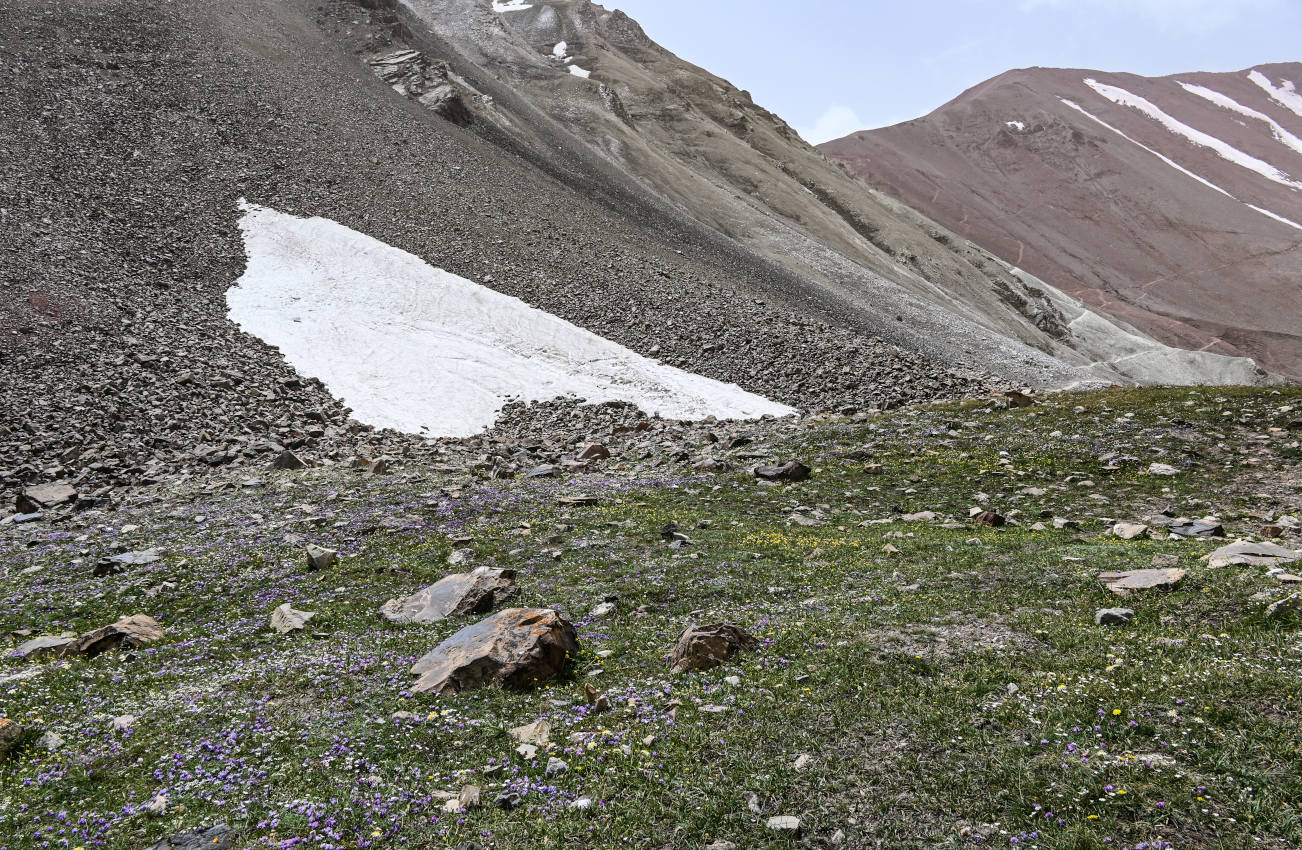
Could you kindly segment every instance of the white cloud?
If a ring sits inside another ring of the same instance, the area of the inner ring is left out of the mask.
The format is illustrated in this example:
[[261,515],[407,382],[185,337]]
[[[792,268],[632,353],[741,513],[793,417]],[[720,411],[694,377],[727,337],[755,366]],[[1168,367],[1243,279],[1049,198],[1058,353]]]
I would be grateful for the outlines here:
[[1210,33],[1236,21],[1250,13],[1267,11],[1281,7],[1285,0],[1019,0],[1020,10],[1028,12],[1043,8],[1099,8],[1113,12],[1120,12],[1132,17],[1148,18],[1167,30],[1204,34]]
[[811,144],[815,145],[841,138],[857,131],[867,129],[867,124],[852,108],[841,105],[832,105],[827,108],[812,126],[796,128],[801,137]]

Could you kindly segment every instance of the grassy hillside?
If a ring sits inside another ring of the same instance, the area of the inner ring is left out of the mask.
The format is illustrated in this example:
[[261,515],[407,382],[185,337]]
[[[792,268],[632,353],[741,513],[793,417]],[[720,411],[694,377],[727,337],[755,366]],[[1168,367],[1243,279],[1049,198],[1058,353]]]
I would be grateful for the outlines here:
[[[0,768],[0,848],[141,848],[188,827],[229,824],[239,847],[725,848],[803,847],[1284,848],[1302,844],[1301,645],[1297,613],[1266,618],[1264,608],[1291,591],[1261,567],[1211,568],[1201,559],[1224,541],[1115,538],[1108,527],[1168,509],[1187,517],[1218,516],[1232,540],[1302,508],[1302,451],[1289,425],[1302,418],[1302,390],[1199,389],[1065,394],[1016,411],[972,403],[813,423],[773,451],[815,469],[804,484],[762,485],[744,466],[714,476],[616,463],[605,473],[548,481],[484,482],[456,469],[403,467],[386,476],[322,470],[195,481],[153,491],[125,509],[60,523],[0,526],[4,631],[83,632],[135,612],[154,615],[168,631],[164,641],[126,655],[39,662],[0,658],[0,712],[27,730]],[[411,695],[410,664],[468,621],[397,627],[378,618],[377,607],[447,575],[450,552],[471,547],[477,563],[518,568],[521,592],[512,604],[559,608],[577,624],[582,650],[569,675],[525,693],[485,691],[440,698]],[[706,673],[671,675],[667,657],[685,626],[728,621],[747,627],[761,647]],[[1116,597],[1097,580],[1098,572],[1149,567],[1157,555],[1175,555],[1188,574],[1176,589]],[[161,562],[95,578],[91,567],[116,548],[162,550]],[[527,761],[507,729],[549,718],[552,744]],[[317,614],[305,631],[281,636],[267,628],[271,610],[284,601]],[[309,573],[303,551],[309,541],[340,549],[336,566]],[[470,784],[481,788],[481,806],[448,812],[443,799]],[[1096,626],[1097,608],[1134,608],[1131,625]],[[974,525],[970,509],[995,510],[1012,521],[1002,529]],[[765,824],[779,814],[800,818],[799,834],[778,833]],[[594,711],[583,697],[589,683],[609,697],[611,710]],[[672,549],[660,535],[672,521],[692,543]],[[587,612],[617,594],[616,611],[594,619]],[[507,811],[493,800],[513,790],[523,804]],[[598,496],[595,506],[560,503],[575,493]],[[64,740],[53,753],[37,742],[49,730]],[[1149,474],[1152,462],[1176,466],[1174,477]],[[569,769],[546,776],[549,756]],[[1296,529],[1280,543],[1302,548]],[[163,794],[161,815],[145,808]],[[936,520],[902,519],[929,510]]]

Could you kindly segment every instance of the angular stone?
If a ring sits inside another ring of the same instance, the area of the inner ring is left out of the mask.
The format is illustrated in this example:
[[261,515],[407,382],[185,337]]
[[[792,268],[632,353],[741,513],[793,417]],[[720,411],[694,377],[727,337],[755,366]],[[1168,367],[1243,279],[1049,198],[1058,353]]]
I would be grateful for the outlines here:
[[616,610],[616,604],[612,602],[602,602],[589,611],[588,617],[593,618],[599,618],[604,617],[612,613]]
[[273,468],[279,470],[301,470],[307,468],[307,463],[290,450],[284,450],[276,459],[273,464]]
[[1296,551],[1271,543],[1257,543],[1240,540],[1212,552],[1209,556],[1209,566],[1215,568],[1239,565],[1272,567],[1281,564],[1302,560],[1302,551]]
[[1186,575],[1188,571],[1181,569],[1143,569],[1131,571],[1099,573],[1099,578],[1111,591],[1119,595],[1126,595],[1134,591],[1170,589],[1175,587]]
[[589,443],[583,447],[577,456],[578,459],[587,461],[594,460],[607,459],[611,457],[611,452],[607,447],[599,443]]
[[78,494],[74,487],[64,484],[45,484],[27,488],[19,495],[16,501],[16,508],[19,513],[34,513],[46,509],[55,507],[75,500]]
[[1096,612],[1095,620],[1096,624],[1101,625],[1119,626],[1128,624],[1134,620],[1135,613],[1132,609],[1122,608],[1113,608],[1109,609],[1102,609]]
[[400,624],[437,622],[449,617],[486,614],[515,595],[518,589],[515,570],[480,567],[471,572],[450,575],[419,592],[406,598],[388,600],[380,609],[380,615],[391,622]]
[[291,631],[303,630],[308,622],[316,616],[316,612],[301,611],[293,608],[288,602],[276,608],[270,618],[270,627],[279,634],[285,634]]
[[120,650],[132,650],[164,638],[164,631],[161,625],[150,616],[138,614],[121,618],[113,624],[99,628],[82,636],[71,649],[69,653],[90,657],[94,657],[109,651]]
[[1131,540],[1146,534],[1149,530],[1149,526],[1144,524],[1136,523],[1124,523],[1116,523],[1111,529],[1111,534],[1114,536],[1124,540]]
[[18,657],[29,660],[34,660],[44,657],[61,657],[69,652],[72,645],[76,643],[76,638],[53,636],[40,636],[27,641],[19,646],[15,652]]
[[2,761],[15,746],[24,733],[23,727],[17,722],[8,718],[0,718],[0,761]]
[[148,850],[229,850],[232,846],[233,836],[229,827],[224,824],[211,827],[191,830],[168,837],[151,846]]
[[755,468],[754,475],[762,480],[777,481],[802,482],[809,479],[813,470],[800,462],[792,461],[778,466],[760,466]]
[[720,665],[739,651],[757,648],[759,642],[742,627],[727,623],[690,627],[682,633],[676,644],[673,655],[673,671],[677,673],[693,670],[706,670]]
[[1203,520],[1177,520],[1166,527],[1171,534],[1188,538],[1202,538],[1225,537],[1224,527],[1220,523],[1210,522]]
[[412,674],[420,677],[412,690],[417,693],[451,694],[487,686],[523,688],[553,678],[563,670],[578,653],[578,641],[574,627],[553,609],[506,609],[480,622],[461,629],[417,662],[411,669]]
[[514,739],[523,744],[545,745],[549,742],[551,726],[549,721],[544,718],[527,725],[513,728],[508,732]]
[[315,571],[326,570],[337,562],[337,551],[309,543],[306,548],[309,569]]
[[937,514],[932,511],[924,511],[915,513],[905,514],[899,518],[905,522],[934,522],[937,518]]
[[1152,463],[1148,469],[1150,475],[1165,477],[1177,476],[1181,472],[1175,467],[1167,464],[1157,463]]
[[1286,612],[1302,610],[1302,594],[1294,593],[1289,596],[1275,602],[1268,606],[1265,613],[1268,618],[1277,616]]
[[974,521],[976,525],[997,528],[1005,526],[1008,523],[1006,518],[994,511],[984,511],[975,516]]
[[530,470],[526,475],[527,478],[532,479],[552,478],[559,477],[559,469],[553,465],[540,465]]

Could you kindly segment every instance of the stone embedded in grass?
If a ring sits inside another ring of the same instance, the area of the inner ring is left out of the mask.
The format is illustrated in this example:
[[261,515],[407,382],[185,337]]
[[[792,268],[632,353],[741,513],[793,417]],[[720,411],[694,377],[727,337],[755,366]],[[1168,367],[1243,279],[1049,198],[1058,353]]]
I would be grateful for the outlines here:
[[994,511],[983,511],[974,518],[975,525],[995,528],[1004,527],[1007,523],[1007,519],[1001,515]]
[[472,548],[464,547],[456,549],[450,553],[447,559],[447,563],[452,566],[462,566],[467,565],[473,562],[476,556],[476,551]]
[[521,743],[528,744],[546,745],[550,738],[551,725],[547,719],[539,719],[533,723],[523,726],[513,728],[508,732],[514,739]]
[[1135,616],[1135,612],[1131,609],[1125,608],[1112,608],[1110,609],[1101,609],[1096,612],[1095,619],[1096,624],[1100,625],[1117,626],[1127,625],[1132,622]]
[[612,613],[616,610],[616,603],[612,601],[603,601],[590,610],[588,614],[589,618],[599,618],[604,617]]
[[0,760],[4,759],[15,746],[24,733],[23,727],[17,722],[8,718],[0,718]]
[[550,776],[562,774],[568,771],[569,767],[568,763],[556,757],[553,756],[549,758],[545,768],[545,775]]
[[15,652],[18,657],[28,660],[34,660],[44,657],[60,657],[68,653],[72,645],[76,643],[76,637],[58,636],[40,636],[27,641],[19,646]]
[[1111,531],[1112,535],[1123,540],[1131,540],[1147,534],[1149,530],[1149,526],[1141,523],[1135,523],[1121,522],[1112,526]]
[[415,693],[452,694],[488,686],[522,688],[554,678],[578,655],[578,641],[574,626],[552,609],[516,609],[504,610],[480,622],[461,629],[417,662],[411,669],[412,674],[421,677],[413,687]]
[[1215,568],[1238,565],[1271,567],[1286,563],[1302,560],[1302,551],[1296,551],[1271,543],[1257,543],[1240,540],[1212,552],[1208,557],[1209,566]]
[[515,570],[480,567],[469,573],[453,574],[409,597],[389,600],[380,609],[380,615],[391,622],[401,624],[437,622],[449,617],[486,614],[515,595],[518,590]]
[[742,627],[727,623],[690,627],[682,633],[676,644],[673,655],[673,672],[678,673],[695,670],[706,670],[720,665],[739,651],[754,649],[760,643]]
[[316,612],[312,612],[296,610],[288,602],[276,607],[271,616],[270,627],[279,634],[285,634],[292,631],[303,630],[308,622],[316,616]]
[[1179,519],[1167,526],[1167,531],[1171,534],[1181,537],[1190,538],[1204,538],[1225,537],[1224,526],[1219,522],[1206,519],[1202,520],[1193,520]]
[[1162,590],[1174,588],[1186,575],[1188,571],[1181,569],[1143,569],[1131,571],[1100,573],[1098,577],[1114,594],[1127,595],[1131,592],[1149,590]]
[[937,518],[937,514],[932,511],[924,511],[915,513],[905,514],[899,518],[905,522],[934,522]]
[[801,821],[798,817],[790,816],[775,816],[769,818],[766,822],[766,828],[772,831],[792,835],[798,834],[802,826]]
[[1298,611],[1302,611],[1302,594],[1298,593],[1294,593],[1289,596],[1272,603],[1266,610],[1265,615],[1268,618],[1273,618],[1287,612]]
[[337,562],[338,554],[336,550],[329,549],[313,544],[308,544],[306,548],[309,569],[315,571],[326,570]]
[[1150,475],[1162,477],[1170,477],[1179,475],[1180,471],[1175,467],[1167,464],[1157,463],[1152,463],[1148,469]]
[[217,825],[209,828],[198,828],[177,834],[164,839],[149,847],[148,850],[231,850],[233,835],[229,827],[225,825]]
[[114,623],[86,633],[68,650],[69,654],[82,655],[88,657],[95,657],[106,652],[117,650],[132,650],[164,638],[164,630],[156,620],[147,615],[138,614],[122,618]]
[[55,752],[62,748],[65,742],[63,737],[52,731],[47,731],[40,736],[37,741],[37,746],[49,752]]
[[762,480],[775,481],[801,482],[809,479],[813,471],[807,466],[797,461],[791,461],[781,465],[767,466],[759,466],[754,469],[754,475]]

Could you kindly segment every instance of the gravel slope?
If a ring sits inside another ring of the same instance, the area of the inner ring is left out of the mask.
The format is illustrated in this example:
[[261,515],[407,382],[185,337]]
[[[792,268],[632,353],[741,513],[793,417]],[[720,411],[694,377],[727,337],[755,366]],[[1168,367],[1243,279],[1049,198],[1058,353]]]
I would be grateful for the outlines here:
[[240,198],[295,214],[325,216],[468,278],[480,281],[634,349],[802,409],[881,406],[985,392],[990,384],[979,374],[956,372],[874,340],[848,326],[832,327],[816,298],[787,286],[791,279],[738,252],[715,252],[696,230],[643,224],[632,206],[567,188],[538,169],[397,95],[290,2],[270,0],[142,5],[121,0],[0,0],[0,49],[6,58],[0,129],[0,195],[6,198],[0,241],[0,352],[0,483],[11,492],[24,483],[71,478],[83,492],[229,463],[267,463],[286,446],[322,462],[405,450],[412,439],[364,430],[318,384],[295,375],[273,349],[239,332],[227,319],[223,294],[245,267],[236,207]]

